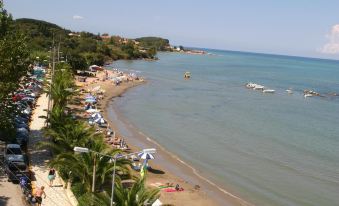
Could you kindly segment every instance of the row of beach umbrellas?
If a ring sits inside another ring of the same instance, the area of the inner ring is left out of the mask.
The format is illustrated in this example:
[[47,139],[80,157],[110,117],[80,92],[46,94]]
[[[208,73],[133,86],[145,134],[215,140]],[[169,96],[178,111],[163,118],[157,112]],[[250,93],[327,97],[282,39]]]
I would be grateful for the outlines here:
[[88,103],[96,103],[97,102],[96,97],[91,95],[87,95],[85,98],[85,102]]
[[[94,124],[95,123],[100,124],[104,124],[106,122],[103,117],[99,112],[95,112],[97,113],[94,113],[90,116],[89,121],[90,124]],[[85,102],[88,103],[96,103],[97,101],[95,96],[88,94],[85,98]]]
[[[106,122],[103,117],[99,112],[98,112],[91,114],[91,115],[89,119],[89,123],[92,124],[96,123],[99,124],[104,124]],[[149,159],[154,159],[154,157],[151,153],[145,152],[140,152],[139,154],[138,152],[138,157],[145,160],[144,163],[144,165],[146,165]],[[97,101],[95,96],[88,94],[85,98],[85,102],[88,103],[96,103]]]
[[100,124],[104,124],[106,122],[102,115],[98,112],[99,113],[95,113],[90,116],[89,121],[90,124],[94,124],[95,123]]

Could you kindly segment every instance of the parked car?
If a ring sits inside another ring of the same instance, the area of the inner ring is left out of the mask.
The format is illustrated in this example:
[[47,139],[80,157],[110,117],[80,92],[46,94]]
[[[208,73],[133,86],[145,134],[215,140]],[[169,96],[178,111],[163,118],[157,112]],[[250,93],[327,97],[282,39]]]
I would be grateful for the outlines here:
[[25,128],[19,127],[20,128],[16,128],[17,133],[18,133],[28,136],[29,135],[29,131]]
[[15,119],[15,123],[21,124],[25,124],[28,125],[28,121],[26,119],[19,116],[16,116]]
[[16,135],[16,141],[21,147],[22,148],[27,148],[28,140],[29,140],[29,136],[23,133],[21,133],[17,132]]
[[21,177],[25,176],[29,178],[30,180],[30,175],[29,168],[27,163],[27,159],[26,155],[16,155],[14,156],[10,156],[5,162],[5,171],[8,177],[8,181],[17,182],[18,182]]
[[20,114],[22,115],[17,115],[16,118],[18,121],[28,124],[29,120],[29,117],[25,116],[27,115]]
[[20,145],[16,144],[7,144],[5,149],[4,152],[4,156],[5,160],[11,155],[22,155],[23,153],[20,147]]
[[29,126],[27,124],[15,121],[14,124],[16,128],[25,128],[28,132],[29,130]]
[[5,171],[8,177],[9,182],[10,181],[18,181],[20,177],[25,176],[29,177],[30,173],[29,174],[28,161],[27,156],[23,153],[20,147],[20,145],[16,144],[7,144],[4,153],[4,163]]

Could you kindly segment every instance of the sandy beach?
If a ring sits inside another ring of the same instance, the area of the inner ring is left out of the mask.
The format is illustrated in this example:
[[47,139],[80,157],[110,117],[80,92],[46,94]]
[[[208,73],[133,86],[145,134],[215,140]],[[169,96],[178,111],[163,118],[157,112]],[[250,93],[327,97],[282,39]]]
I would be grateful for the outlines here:
[[[144,148],[156,148],[155,160],[150,161],[151,170],[147,173],[147,186],[154,187],[169,183],[174,185],[178,184],[185,190],[180,192],[167,192],[161,189],[161,195],[160,199],[163,204],[174,205],[252,205],[238,197],[219,187],[214,183],[202,176],[201,173],[168,151],[163,147],[145,135],[129,122],[114,105],[115,98],[121,97],[129,89],[143,84],[147,84],[147,81],[139,80],[135,81],[122,82],[119,86],[115,86],[110,80],[102,81],[106,72],[98,72],[96,77],[87,78],[85,83],[77,81],[77,85],[87,90],[100,86],[105,92],[102,99],[97,103],[97,109],[102,112],[104,117],[108,122],[110,126],[116,133],[119,138],[121,135],[120,123],[124,125],[132,135],[129,137],[123,137],[132,151],[137,151]],[[108,71],[108,75],[112,75],[112,71]]]

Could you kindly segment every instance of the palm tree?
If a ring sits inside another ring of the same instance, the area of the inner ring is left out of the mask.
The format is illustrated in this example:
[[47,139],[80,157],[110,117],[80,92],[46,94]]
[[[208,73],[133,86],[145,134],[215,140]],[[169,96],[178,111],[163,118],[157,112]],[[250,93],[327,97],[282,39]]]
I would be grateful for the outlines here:
[[71,97],[74,94],[68,89],[70,89],[74,90],[75,86],[72,73],[69,65],[64,63],[58,63],[56,69],[54,73],[53,79],[53,83],[47,83],[45,92],[52,98],[53,102],[53,104],[59,106],[62,108],[66,107],[67,102]]
[[79,197],[78,198],[78,202],[79,206],[99,205],[102,206],[109,206],[110,204],[110,196],[104,191],[105,192],[95,193],[94,194],[89,192],[88,192],[84,194]]
[[[56,122],[53,121],[52,127],[44,129],[44,135],[51,138],[51,142],[50,140],[43,141],[38,143],[38,147],[42,148],[43,147],[48,148],[52,150],[54,154],[58,154],[66,152],[73,152],[73,148],[76,146],[80,146],[85,147],[89,144],[89,140],[94,139],[102,139],[102,136],[98,134],[95,134],[93,127],[88,127],[85,122],[71,120],[70,118],[65,118],[62,123]],[[53,114],[51,117],[53,118]]]
[[[145,179],[138,179],[131,188],[124,188],[119,179],[118,179],[115,185],[114,197],[114,201],[115,205],[120,206],[137,206],[152,205],[160,196],[159,189],[149,189],[145,187]],[[85,193],[78,198],[79,206],[96,205],[109,206],[111,202],[111,198],[109,194],[105,191],[93,194],[94,193]]]
[[[89,153],[74,154],[72,153],[61,153],[55,158],[51,161],[51,166],[65,169],[71,172],[70,177],[72,179],[78,181],[82,183],[85,191],[90,192],[92,183],[93,171],[94,161],[96,165],[96,189],[101,188],[107,183],[111,182],[112,178],[113,167],[113,163],[109,157],[98,157],[95,153],[91,152]],[[108,156],[113,156],[116,154],[121,152],[120,150],[116,150],[108,149],[104,142],[101,140],[93,140],[87,145],[90,150],[95,151],[101,151],[99,152],[105,154]],[[127,166],[130,164],[130,161],[126,159],[118,159],[116,162],[116,170],[118,174],[125,175],[129,175],[129,170]]]
[[50,112],[49,119],[47,120],[49,123],[51,128],[57,128],[58,126],[65,125],[65,124],[70,122],[71,121],[69,116],[66,115],[63,108],[62,107],[58,105],[54,105],[51,111]]
[[124,188],[120,180],[117,181],[115,185],[114,197],[114,201],[116,205],[123,206],[136,206],[151,205],[158,199],[160,195],[159,193],[159,189],[149,189],[145,187],[145,178],[141,178],[135,182],[131,188]]

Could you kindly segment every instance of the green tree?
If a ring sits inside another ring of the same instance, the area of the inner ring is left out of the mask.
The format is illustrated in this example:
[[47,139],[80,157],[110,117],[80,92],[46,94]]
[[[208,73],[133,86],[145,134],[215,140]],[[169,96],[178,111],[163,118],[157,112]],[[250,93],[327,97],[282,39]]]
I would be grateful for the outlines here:
[[110,206],[110,196],[104,191],[99,193],[94,193],[94,194],[89,192],[85,193],[82,193],[82,195],[78,197],[78,200],[79,206],[97,205],[104,206]]
[[[73,181],[77,181],[81,183],[83,187],[85,193],[91,192],[92,181],[93,173],[93,167],[96,163],[96,190],[103,187],[106,182],[111,182],[112,178],[113,167],[113,163],[109,157],[102,157],[92,152],[89,153],[76,154],[72,153],[62,153],[56,156],[51,163],[51,166],[58,168],[65,168],[66,170],[71,172],[70,177]],[[90,150],[95,151],[111,156],[121,152],[120,150],[114,150],[107,148],[106,144],[102,141],[98,140],[93,140],[88,142],[87,146]],[[124,159],[118,159],[116,163],[116,169],[117,173],[122,174],[128,175],[129,173],[127,166],[131,161]]]
[[13,138],[14,131],[13,120],[15,108],[12,104],[11,97],[12,93],[18,88],[21,77],[25,75],[29,69],[29,63],[28,59],[29,55],[29,51],[26,43],[26,39],[21,33],[14,30],[12,17],[3,7],[2,1],[0,4],[0,109],[0,131],[4,131],[7,135],[1,138],[7,141]]
[[121,47],[122,51],[126,53],[127,54],[127,58],[129,59],[133,59],[142,57],[142,56],[138,49],[135,45],[133,41],[129,40],[126,44]]
[[73,79],[73,75],[70,69],[70,66],[66,63],[60,63],[55,66],[57,67],[56,68],[53,77],[53,83],[48,85],[46,92],[50,95],[54,105],[59,106],[63,109],[66,105],[68,100],[72,97],[73,93],[71,90],[75,88],[74,80]]
[[119,46],[120,44],[120,42],[121,38],[117,36],[111,36],[109,43],[110,44],[114,46]]
[[155,48],[160,51],[164,51],[169,45],[169,41],[170,40],[157,37],[142,37],[140,38],[134,39],[139,42],[141,47],[148,48],[154,47]]
[[88,53],[83,53],[84,56],[86,60],[86,63],[89,65],[93,65],[93,64],[101,66],[104,65],[105,61],[105,56],[99,53],[87,52]]
[[142,178],[136,181],[131,188],[124,188],[120,181],[118,180],[115,185],[114,197],[114,201],[116,205],[123,206],[136,206],[151,205],[159,198],[160,194],[158,189],[149,189],[145,187],[145,180],[146,179]]
[[0,2],[0,33],[0,37],[5,37],[3,36],[7,35],[7,32],[12,29],[13,25],[13,22],[12,17],[3,6],[3,2],[1,0]]
[[[91,138],[99,138],[99,136],[95,134],[95,130],[92,128],[87,126],[85,122],[77,121],[72,120],[71,118],[64,115],[62,115],[61,125],[60,123],[53,122],[49,128],[44,128],[44,135],[52,139],[38,143],[39,147],[46,147],[52,150],[53,154],[57,155],[62,153],[73,152],[73,148],[76,146],[80,146],[85,147],[88,142]],[[54,111],[58,109],[58,107],[54,107],[53,110]],[[53,115],[50,116],[53,118]]]
[[[121,183],[120,179],[116,180],[114,195],[114,201],[115,205],[122,206],[138,206],[151,205],[158,199],[160,195],[159,193],[159,189],[152,189],[146,188],[144,179],[139,179],[135,182],[131,188],[125,188]],[[111,196],[105,191],[93,194],[91,193],[84,193],[78,198],[79,206],[96,205],[109,206],[111,201]]]
[[73,54],[69,57],[68,62],[69,63],[71,67],[73,72],[76,72],[76,70],[83,70],[87,69],[89,65],[87,63],[86,58],[81,55],[75,54]]
[[154,58],[157,52],[156,48],[155,47],[151,47],[151,48],[147,50],[148,59],[149,58]]

